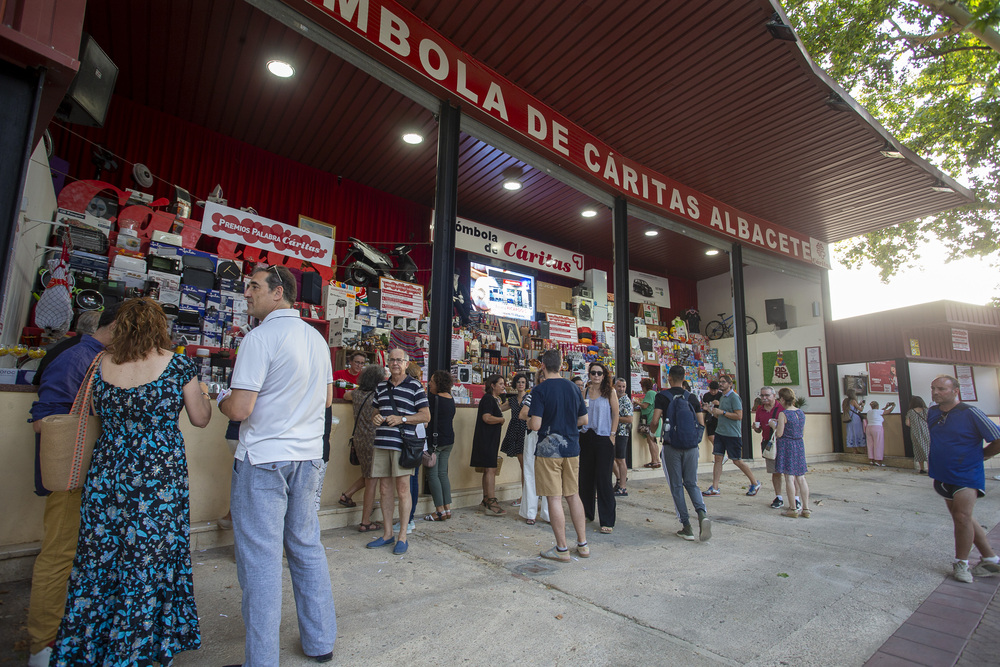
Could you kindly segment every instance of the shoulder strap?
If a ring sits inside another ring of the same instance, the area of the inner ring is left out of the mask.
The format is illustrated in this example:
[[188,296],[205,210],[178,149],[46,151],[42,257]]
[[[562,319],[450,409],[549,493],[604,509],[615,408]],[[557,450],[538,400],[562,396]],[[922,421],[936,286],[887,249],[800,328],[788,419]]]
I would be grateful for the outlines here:
[[[368,393],[368,395],[363,398],[361,404],[361,410],[359,410],[358,417],[360,418],[365,405],[371,398],[375,392],[373,391]],[[355,419],[354,428],[353,426],[351,438],[356,432],[359,420],[361,419]]]
[[91,402],[93,381],[94,375],[102,360],[105,352],[101,350],[94,358],[79,388],[70,412],[71,415],[83,415],[85,410],[89,413],[89,407]]

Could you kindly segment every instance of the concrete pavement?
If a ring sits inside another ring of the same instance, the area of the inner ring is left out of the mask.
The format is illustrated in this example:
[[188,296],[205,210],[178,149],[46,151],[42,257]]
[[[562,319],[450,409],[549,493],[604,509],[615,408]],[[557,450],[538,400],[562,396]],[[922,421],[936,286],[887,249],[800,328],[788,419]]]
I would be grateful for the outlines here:
[[[630,496],[619,500],[617,523],[613,535],[598,535],[596,522],[588,525],[592,557],[564,564],[542,561],[537,554],[555,544],[548,524],[526,525],[509,506],[507,517],[485,517],[471,508],[458,510],[450,522],[418,522],[406,556],[363,548],[372,536],[348,527],[324,532],[338,612],[339,633],[334,665],[532,664],[794,665],[863,665],[951,573],[952,525],[943,501],[933,492],[929,478],[898,469],[878,469],[846,463],[820,463],[809,466],[814,511],[810,519],[788,519],[768,507],[773,497],[768,478],[758,497],[745,497],[746,477],[732,470],[724,472],[721,496],[705,499],[714,525],[711,542],[685,542],[672,534],[679,528],[663,476],[630,481]],[[223,665],[243,659],[243,631],[232,547],[194,553],[196,594],[202,626],[203,649],[179,655],[175,665]],[[16,650],[27,600],[27,583],[5,585],[0,597],[4,629],[0,633],[0,662],[22,663],[24,653]],[[299,646],[292,594],[286,571],[281,665],[309,665]],[[977,518],[990,530],[1000,510],[1000,484],[988,479],[988,496],[977,503]]]

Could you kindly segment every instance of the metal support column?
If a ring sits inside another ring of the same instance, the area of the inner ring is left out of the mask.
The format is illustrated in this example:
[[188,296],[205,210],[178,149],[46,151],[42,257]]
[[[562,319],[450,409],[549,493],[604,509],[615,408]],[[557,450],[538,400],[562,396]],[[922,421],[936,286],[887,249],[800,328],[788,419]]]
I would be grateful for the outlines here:
[[24,69],[0,60],[0,99],[5,100],[0,107],[0,155],[4,156],[5,167],[0,170],[0,281],[2,289],[7,289],[6,279],[12,259],[12,250],[24,185],[33,148],[32,142],[44,80],[44,72]]
[[[830,401],[831,434],[834,453],[843,453],[845,449],[844,422],[842,421],[843,413],[841,407],[842,401],[838,365],[834,363],[827,363],[827,377]],[[832,321],[832,311],[830,297],[829,271],[823,270],[821,274],[821,292],[825,339],[827,343],[827,355],[828,361],[830,356],[829,342],[831,338],[827,333],[828,324]]]
[[745,288],[742,257],[742,247],[737,243],[733,243],[730,250],[730,262],[733,296],[734,346],[737,369],[737,387],[743,406],[743,415],[741,429],[744,459],[753,459],[751,424],[753,419],[750,409],[752,405],[749,372],[746,325]]
[[899,404],[896,412],[900,415],[904,448],[904,456],[913,458],[913,443],[910,428],[906,426],[905,419],[912,394],[911,379],[908,359],[904,358],[896,358],[895,361],[897,376],[898,388],[898,396]]
[[615,351],[616,375],[624,378],[630,386],[631,357],[630,340],[632,324],[629,303],[629,258],[627,224],[627,204],[624,198],[618,197],[614,199],[613,212],[613,251],[614,255],[613,274],[613,286],[615,297],[614,311],[612,316],[615,327]]
[[439,114],[435,214],[433,231],[432,268],[430,283],[431,302],[430,306],[428,372],[432,373],[437,370],[451,370],[451,344],[455,261],[454,257],[459,151],[460,110],[446,101],[442,101]]
[[[627,203],[624,198],[616,197],[613,203],[613,276],[612,284],[615,297],[614,309],[611,315],[615,328],[615,359],[616,375],[624,378],[631,392],[631,360],[630,339],[632,331],[632,320],[630,310],[629,258],[627,220]],[[626,449],[626,466],[632,468],[632,440]]]

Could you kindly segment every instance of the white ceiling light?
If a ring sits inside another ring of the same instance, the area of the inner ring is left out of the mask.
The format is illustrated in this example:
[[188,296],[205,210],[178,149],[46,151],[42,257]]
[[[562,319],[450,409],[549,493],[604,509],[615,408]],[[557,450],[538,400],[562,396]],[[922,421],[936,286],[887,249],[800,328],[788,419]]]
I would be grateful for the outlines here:
[[597,211],[593,209],[588,208],[581,211],[581,216],[587,218],[591,218],[597,216]]
[[930,188],[933,191],[943,193],[954,193],[955,191],[953,188],[945,184],[942,180],[938,179],[934,183]]
[[522,189],[522,184],[521,179],[523,175],[522,168],[516,167],[509,167],[503,171],[503,187],[510,191],[516,191]]
[[654,237],[658,235],[660,233],[656,230],[648,230],[644,232],[647,237]]
[[293,67],[286,62],[279,60],[270,60],[267,64],[267,69],[274,75],[281,78],[288,78],[294,75],[295,71]]
[[717,249],[710,249],[706,251],[705,250],[705,254],[709,256],[713,256],[718,255],[720,251]]
[[414,145],[422,143],[424,139],[423,135],[413,132],[409,132],[402,135],[403,141],[409,144]]

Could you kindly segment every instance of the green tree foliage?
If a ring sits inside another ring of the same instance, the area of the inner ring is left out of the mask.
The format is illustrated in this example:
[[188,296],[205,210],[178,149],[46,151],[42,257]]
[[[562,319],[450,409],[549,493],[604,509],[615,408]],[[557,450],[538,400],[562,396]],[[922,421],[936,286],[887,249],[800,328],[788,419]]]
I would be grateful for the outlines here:
[[784,0],[783,5],[809,54],[883,125],[914,152],[925,157],[975,191],[976,204],[848,240],[839,247],[849,268],[867,261],[878,267],[884,282],[901,268],[919,265],[919,247],[929,242],[942,243],[952,258],[967,257],[1000,257],[1000,66],[1000,0]]

